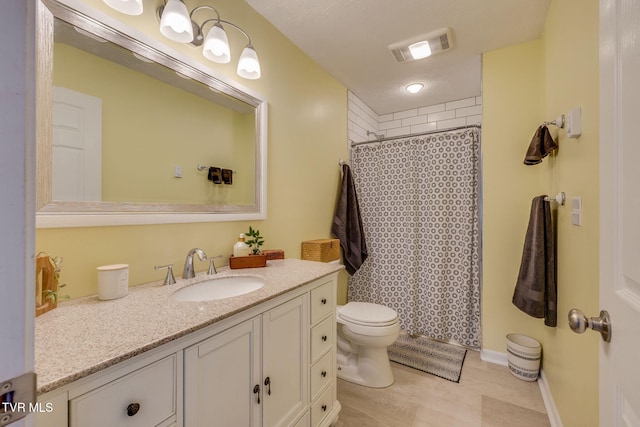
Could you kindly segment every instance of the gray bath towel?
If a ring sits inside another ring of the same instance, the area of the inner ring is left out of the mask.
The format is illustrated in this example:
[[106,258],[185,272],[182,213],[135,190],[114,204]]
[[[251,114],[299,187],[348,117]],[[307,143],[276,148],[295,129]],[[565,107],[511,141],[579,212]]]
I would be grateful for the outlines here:
[[552,228],[550,202],[544,200],[546,195],[533,198],[529,223],[525,239],[520,269],[512,301],[514,305],[524,312],[536,318],[544,318],[545,325],[555,327],[557,323],[557,293],[555,247],[554,232]]
[[543,125],[538,128],[531,141],[525,156],[524,163],[526,165],[534,165],[540,163],[544,157],[559,147],[551,135],[546,125]]
[[357,271],[366,259],[368,255],[362,224],[362,221],[355,187],[349,165],[343,164],[343,175],[341,191],[338,201],[331,231],[340,241],[345,266],[348,273],[352,276]]

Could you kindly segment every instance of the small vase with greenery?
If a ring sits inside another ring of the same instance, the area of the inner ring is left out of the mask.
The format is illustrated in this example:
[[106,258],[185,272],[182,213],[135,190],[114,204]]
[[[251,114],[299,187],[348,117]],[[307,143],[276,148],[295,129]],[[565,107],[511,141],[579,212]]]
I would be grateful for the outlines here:
[[264,243],[264,238],[260,235],[260,231],[256,229],[254,230],[250,225],[249,230],[246,234],[249,239],[245,243],[250,246],[253,255],[258,255],[262,253],[260,248]]

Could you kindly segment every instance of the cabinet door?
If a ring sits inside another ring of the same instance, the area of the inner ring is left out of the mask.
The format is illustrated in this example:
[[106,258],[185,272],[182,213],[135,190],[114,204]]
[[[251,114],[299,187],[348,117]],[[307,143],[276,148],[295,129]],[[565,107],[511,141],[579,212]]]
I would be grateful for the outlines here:
[[257,405],[258,399],[262,400],[262,385],[259,392],[254,395],[254,387],[260,383],[260,317],[242,323],[185,350],[185,383],[184,398],[185,416],[184,420],[185,426],[228,427],[260,427],[260,415],[261,405]]
[[308,356],[307,352],[309,331],[308,326],[308,295],[303,295],[263,314],[263,383],[264,407],[263,419],[265,427],[288,426],[306,410],[308,402]]

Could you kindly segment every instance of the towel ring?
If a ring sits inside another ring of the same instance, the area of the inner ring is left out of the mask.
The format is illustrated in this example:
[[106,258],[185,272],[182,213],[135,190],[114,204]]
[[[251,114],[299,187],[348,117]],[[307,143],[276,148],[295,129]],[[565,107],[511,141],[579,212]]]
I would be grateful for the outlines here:
[[556,196],[552,198],[547,196],[543,199],[550,202],[554,201],[559,204],[559,205],[564,206],[566,199],[566,197],[565,192],[561,192],[556,195]]
[[565,122],[565,117],[566,116],[562,115],[558,117],[553,121],[547,121],[543,122],[543,125],[547,126],[548,125],[554,125],[560,128],[564,128]]

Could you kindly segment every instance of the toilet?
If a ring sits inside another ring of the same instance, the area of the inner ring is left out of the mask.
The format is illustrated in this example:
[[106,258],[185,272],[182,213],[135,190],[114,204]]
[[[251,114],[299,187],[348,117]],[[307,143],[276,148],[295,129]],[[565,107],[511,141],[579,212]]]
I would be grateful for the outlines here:
[[400,328],[399,321],[395,310],[381,305],[363,302],[350,302],[343,306],[338,306],[336,311],[337,333],[337,363],[338,367],[337,376],[344,380],[365,386],[379,388],[390,386],[394,381],[388,356],[387,348],[394,343],[399,334]]

